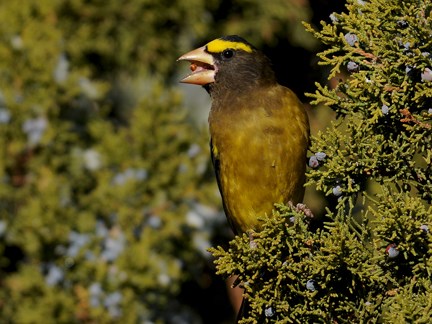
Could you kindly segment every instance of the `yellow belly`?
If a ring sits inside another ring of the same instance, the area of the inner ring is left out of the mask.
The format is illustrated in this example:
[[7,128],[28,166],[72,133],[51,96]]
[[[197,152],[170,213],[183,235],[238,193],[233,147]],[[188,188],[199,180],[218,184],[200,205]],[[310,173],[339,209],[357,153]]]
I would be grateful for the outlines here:
[[261,227],[260,217],[271,216],[274,203],[301,202],[304,194],[304,183],[309,130],[307,116],[303,108],[291,92],[287,92],[286,99],[281,101],[273,101],[280,106],[265,107],[259,100],[255,106],[237,110],[228,118],[220,111],[212,112],[209,120],[212,139],[219,165],[219,179],[220,189],[226,213],[233,227],[236,232],[258,231]]

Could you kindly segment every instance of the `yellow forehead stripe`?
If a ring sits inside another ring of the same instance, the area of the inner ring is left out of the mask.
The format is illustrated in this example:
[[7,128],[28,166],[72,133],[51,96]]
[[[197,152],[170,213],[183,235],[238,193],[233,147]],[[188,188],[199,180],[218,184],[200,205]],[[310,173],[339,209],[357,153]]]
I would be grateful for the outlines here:
[[213,53],[218,53],[222,52],[227,49],[242,50],[251,53],[253,50],[250,46],[244,43],[240,42],[236,42],[225,40],[220,39],[216,39],[208,43],[206,47],[208,52]]

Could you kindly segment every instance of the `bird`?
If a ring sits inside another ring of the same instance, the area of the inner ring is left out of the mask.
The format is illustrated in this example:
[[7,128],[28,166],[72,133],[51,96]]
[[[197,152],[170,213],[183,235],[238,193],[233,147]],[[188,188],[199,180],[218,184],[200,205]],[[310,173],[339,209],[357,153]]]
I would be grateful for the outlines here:
[[211,97],[211,106],[208,119],[210,138],[210,154],[225,214],[234,234],[259,232],[263,226],[263,216],[271,217],[275,203],[287,203],[295,205],[303,201],[305,187],[306,156],[309,144],[310,130],[308,115],[303,104],[292,90],[278,83],[270,59],[242,37],[235,35],[228,35],[216,39],[179,57],[177,61],[189,61],[191,72],[179,82],[203,86]]
[[[303,104],[292,90],[278,83],[270,59],[245,39],[237,35],[228,35],[216,39],[179,57],[178,61],[189,61],[191,72],[179,82],[202,86],[209,94],[212,102],[208,119],[210,135],[210,154],[225,214],[234,234],[248,233],[252,244],[254,233],[263,229],[263,216],[271,216],[275,203],[284,203],[292,205],[300,204],[303,200],[305,187],[306,156],[310,140],[310,128],[308,116]],[[249,315],[251,305],[244,297],[236,318],[236,323]]]

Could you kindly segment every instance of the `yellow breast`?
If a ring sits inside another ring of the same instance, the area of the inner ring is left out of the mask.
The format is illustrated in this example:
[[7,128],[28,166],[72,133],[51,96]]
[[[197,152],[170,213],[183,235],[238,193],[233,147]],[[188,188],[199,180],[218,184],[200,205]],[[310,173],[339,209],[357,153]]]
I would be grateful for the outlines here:
[[[302,105],[291,91],[281,86],[277,86],[246,100],[239,98],[236,102],[224,103],[217,107],[212,107],[209,119],[210,129],[213,145],[213,154],[218,162],[219,171],[217,175],[226,214],[235,231],[244,232],[251,230],[257,231],[261,227],[258,218],[266,215],[270,216],[275,203],[299,202],[303,199],[306,161],[306,153],[309,141],[309,127],[307,115]],[[226,114],[226,109],[230,109],[230,113]]]

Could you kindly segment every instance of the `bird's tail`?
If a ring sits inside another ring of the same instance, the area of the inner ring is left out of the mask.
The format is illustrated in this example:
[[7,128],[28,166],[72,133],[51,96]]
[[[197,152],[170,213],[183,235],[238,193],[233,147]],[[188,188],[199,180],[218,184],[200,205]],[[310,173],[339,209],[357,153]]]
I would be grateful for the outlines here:
[[[251,312],[252,308],[251,308],[249,300],[247,298],[243,297],[241,306],[240,307],[236,320],[236,323],[239,323],[240,320],[247,318],[251,315]],[[257,323],[264,323],[265,321],[265,316],[263,312],[262,314],[255,318],[253,319],[257,321]]]
[[249,312],[250,306],[247,299],[243,297],[241,305],[239,311],[237,315],[236,322],[237,323],[242,319],[246,317]]

